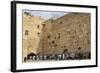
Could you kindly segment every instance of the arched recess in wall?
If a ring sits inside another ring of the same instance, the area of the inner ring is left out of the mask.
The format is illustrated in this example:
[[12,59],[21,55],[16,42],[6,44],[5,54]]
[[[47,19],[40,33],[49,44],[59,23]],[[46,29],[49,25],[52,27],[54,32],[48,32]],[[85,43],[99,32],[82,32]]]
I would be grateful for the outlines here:
[[29,35],[29,31],[27,30],[25,30],[25,35],[28,36]]

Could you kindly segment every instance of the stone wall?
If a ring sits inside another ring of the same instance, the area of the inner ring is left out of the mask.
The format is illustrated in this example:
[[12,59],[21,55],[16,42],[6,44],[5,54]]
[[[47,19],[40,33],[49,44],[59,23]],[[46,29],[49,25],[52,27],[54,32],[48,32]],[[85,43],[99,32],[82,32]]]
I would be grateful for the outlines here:
[[42,28],[42,24],[41,26],[42,22],[46,21],[40,17],[29,15],[31,14],[27,14],[23,12],[23,23],[22,21],[23,25],[22,29],[23,33],[23,37],[22,38],[23,44],[22,48],[23,46],[23,58],[27,56],[29,54],[33,52],[33,53],[37,54],[37,53],[39,46],[38,46],[40,43],[41,34],[42,32],[41,33]]
[[[70,52],[76,52],[80,51],[77,49],[80,47],[82,52],[84,53],[85,52],[90,52],[90,47],[91,49],[90,44],[91,37],[90,34],[91,36],[90,27],[91,27],[90,24],[91,24],[90,21],[90,14],[86,13],[70,13],[66,15],[51,22],[53,23],[49,24],[46,22],[45,21],[46,25],[52,25],[52,28],[49,32],[48,30],[44,31],[45,38],[44,38],[43,42],[46,42],[42,45],[44,45],[44,51],[43,49],[44,53],[43,51],[44,54],[53,53],[53,54],[58,53],[63,53],[64,49],[67,49],[69,53]],[[50,35],[50,38],[47,37]]]
[[43,19],[40,17],[28,15],[23,13],[23,38],[22,36],[23,42],[23,60],[25,56],[26,58],[27,56],[27,55],[31,53],[40,54],[60,54],[64,52],[64,50],[68,49],[67,50],[67,52],[71,53],[72,52],[76,53],[79,52],[85,53],[86,52],[90,52],[91,50],[91,27],[90,29],[91,25],[90,21],[91,19],[91,15],[88,13],[70,13],[63,16],[55,20],[51,19],[47,20],[47,21]]

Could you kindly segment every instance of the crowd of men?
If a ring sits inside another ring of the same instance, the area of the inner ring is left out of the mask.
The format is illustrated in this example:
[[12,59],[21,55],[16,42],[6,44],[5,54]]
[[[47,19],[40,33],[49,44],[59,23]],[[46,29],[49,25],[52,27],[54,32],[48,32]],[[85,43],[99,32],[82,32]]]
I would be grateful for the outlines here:
[[46,54],[44,55],[43,53],[43,55],[31,53],[27,55],[28,56],[24,58],[24,62],[30,61],[34,61],[47,60],[79,60],[86,59],[90,59],[91,57],[90,53],[89,52],[87,53],[83,53],[85,54],[79,53],[69,53],[55,54]]

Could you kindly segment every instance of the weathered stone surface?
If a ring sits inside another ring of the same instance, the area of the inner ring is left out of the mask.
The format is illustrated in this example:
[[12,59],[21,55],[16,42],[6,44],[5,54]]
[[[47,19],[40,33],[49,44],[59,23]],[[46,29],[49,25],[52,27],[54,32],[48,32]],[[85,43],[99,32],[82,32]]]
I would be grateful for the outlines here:
[[[91,15],[88,13],[70,13],[68,14],[67,14],[55,20],[50,19],[50,20],[45,21],[45,20],[39,17],[34,16],[30,16],[23,14],[23,39],[22,37],[23,41],[23,58],[27,56],[27,54],[31,53],[32,52],[36,54],[58,54],[63,53],[63,52],[66,48],[68,51],[69,52],[83,52],[81,53],[90,52],[91,50],[91,22],[90,24],[91,20]],[[28,36],[27,33],[25,35],[25,30],[28,30]],[[80,50],[77,48],[81,47],[81,49]]]

